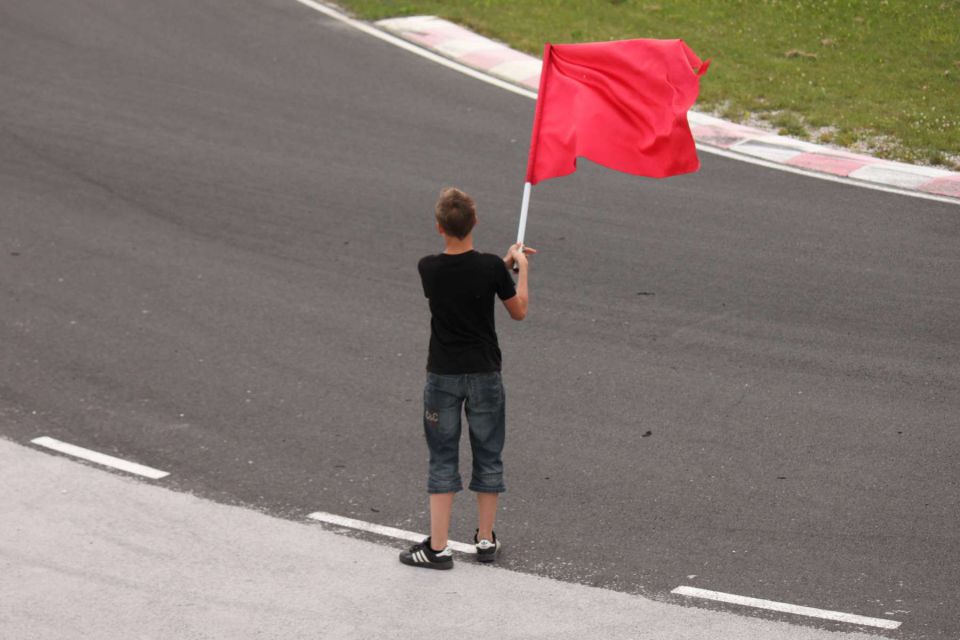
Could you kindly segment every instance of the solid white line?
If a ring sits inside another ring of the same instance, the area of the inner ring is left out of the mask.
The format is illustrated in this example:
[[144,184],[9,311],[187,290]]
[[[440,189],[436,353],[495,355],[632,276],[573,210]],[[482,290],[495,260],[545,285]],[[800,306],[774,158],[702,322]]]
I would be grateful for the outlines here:
[[894,620],[869,617],[778,602],[701,589],[687,586],[680,586],[671,593],[692,597],[708,599],[716,601],[799,615],[886,629],[897,629],[902,623]]
[[[365,23],[351,18],[332,8],[310,0],[295,0],[300,3],[372,36],[471,77],[519,95],[535,100],[537,96],[536,92],[524,89],[434,53],[431,51]],[[951,204],[960,205],[958,199],[919,191],[908,190],[810,170],[772,162],[720,148],[697,143],[697,149],[712,154],[764,167],[842,184]]]
[[68,455],[87,460],[95,463],[152,479],[160,479],[166,477],[169,473],[101,453],[54,439],[50,437],[39,437],[30,441],[34,444],[48,448]]
[[368,24],[351,18],[332,8],[310,0],[295,0],[304,5],[366,33],[410,52],[469,76],[500,88],[536,100],[536,93],[516,86],[439,55],[419,46],[387,33]]
[[[358,520],[324,512],[315,512],[308,515],[307,518],[333,525],[377,534],[388,537],[415,542],[422,542],[426,536],[422,534]],[[448,540],[448,546],[455,551],[467,554],[475,554],[475,546]]]
[[847,185],[946,203],[956,205],[960,204],[957,199],[924,192],[910,190],[824,173],[793,166],[780,164],[759,158],[734,152],[718,147],[709,146],[702,143],[696,143],[697,150],[747,163],[796,174]]

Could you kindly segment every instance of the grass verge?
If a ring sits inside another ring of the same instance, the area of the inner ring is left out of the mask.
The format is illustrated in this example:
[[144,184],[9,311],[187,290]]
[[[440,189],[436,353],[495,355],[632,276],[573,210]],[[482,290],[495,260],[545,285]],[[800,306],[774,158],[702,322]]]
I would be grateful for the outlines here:
[[901,0],[486,0],[338,0],[339,4],[369,20],[408,15],[438,15],[539,56],[545,41],[561,43],[644,37],[684,39],[702,58],[713,58],[713,65],[702,83],[698,109],[736,121],[765,125],[792,136],[838,145],[905,162],[942,165],[960,171],[960,0],[921,1]]

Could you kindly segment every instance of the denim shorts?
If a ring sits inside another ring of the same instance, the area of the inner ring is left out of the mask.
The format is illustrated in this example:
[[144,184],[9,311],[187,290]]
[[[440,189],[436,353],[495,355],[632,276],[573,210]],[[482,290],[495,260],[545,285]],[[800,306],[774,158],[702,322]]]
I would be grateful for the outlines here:
[[459,469],[459,444],[461,432],[461,412],[465,413],[468,425],[472,455],[472,475],[469,489],[476,492],[497,493],[504,492],[502,454],[505,438],[505,395],[500,372],[445,375],[428,373],[424,393],[424,429],[430,456],[427,493],[448,493],[463,490]]

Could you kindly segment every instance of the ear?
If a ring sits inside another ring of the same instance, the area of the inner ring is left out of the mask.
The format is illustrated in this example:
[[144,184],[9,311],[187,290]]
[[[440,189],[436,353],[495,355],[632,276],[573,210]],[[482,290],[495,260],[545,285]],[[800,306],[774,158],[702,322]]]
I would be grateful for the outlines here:
[[436,228],[439,234],[441,235],[445,235],[445,233],[440,223],[438,221],[436,224]]

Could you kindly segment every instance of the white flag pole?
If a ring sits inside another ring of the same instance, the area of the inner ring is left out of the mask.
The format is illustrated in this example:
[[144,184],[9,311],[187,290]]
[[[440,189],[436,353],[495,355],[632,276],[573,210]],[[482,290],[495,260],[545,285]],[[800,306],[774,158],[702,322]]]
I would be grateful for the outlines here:
[[[552,47],[551,43],[545,43],[541,72],[534,117],[530,148],[530,154],[528,158],[526,180],[524,184],[518,233],[517,242],[521,244],[521,251],[525,235],[530,195],[532,185],[530,179],[534,174],[535,160],[539,137],[540,117],[543,105],[547,74],[547,69],[552,52]],[[514,270],[518,271],[518,267],[514,263]]]
[[[522,247],[524,239],[531,188],[531,183],[525,181],[522,199],[520,218],[517,239],[517,243],[520,243],[522,252]],[[519,267],[515,261],[512,269],[514,273],[519,272]]]
[[531,182],[525,182],[523,191],[519,226],[517,239],[517,243],[522,244],[524,240],[531,188]]

